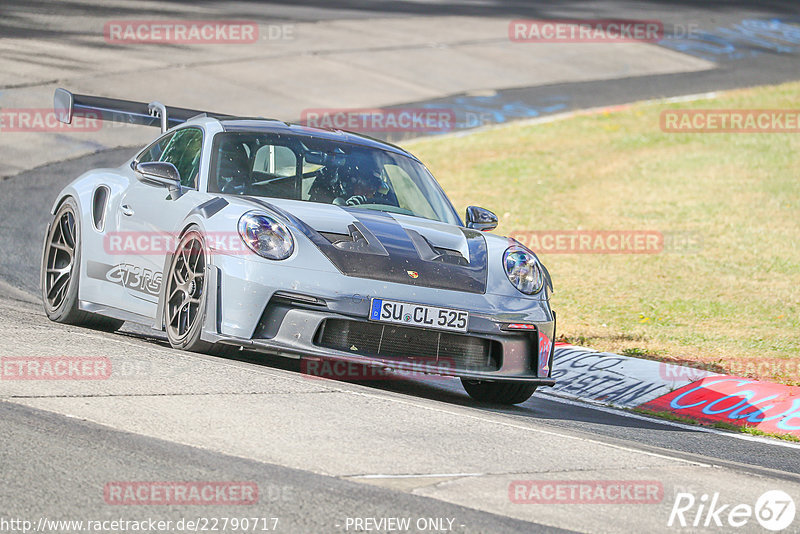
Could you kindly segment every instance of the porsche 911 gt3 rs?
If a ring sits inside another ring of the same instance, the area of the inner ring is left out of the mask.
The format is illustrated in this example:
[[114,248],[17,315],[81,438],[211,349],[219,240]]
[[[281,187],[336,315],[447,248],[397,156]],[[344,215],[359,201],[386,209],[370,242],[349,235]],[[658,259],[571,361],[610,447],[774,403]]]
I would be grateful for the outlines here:
[[42,257],[41,286],[45,310],[50,320],[114,330],[127,320],[164,330],[172,347],[200,352],[232,347],[299,358],[336,360],[400,371],[415,371],[459,377],[470,396],[482,401],[513,404],[527,400],[538,386],[550,386],[556,316],[548,304],[552,287],[549,275],[534,253],[513,240],[488,233],[497,226],[497,218],[488,210],[469,206],[464,223],[434,178],[418,159],[399,147],[353,133],[312,128],[269,119],[236,117],[172,107],[73,94],[60,88],[54,97],[57,117],[68,124],[77,115],[161,127],[161,135],[118,168],[89,170],[62,190],[53,205]]

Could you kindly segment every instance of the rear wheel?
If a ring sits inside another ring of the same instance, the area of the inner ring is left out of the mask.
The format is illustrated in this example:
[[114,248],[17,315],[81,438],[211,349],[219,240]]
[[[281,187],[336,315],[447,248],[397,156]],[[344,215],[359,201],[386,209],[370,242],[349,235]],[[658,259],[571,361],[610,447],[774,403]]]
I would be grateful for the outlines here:
[[41,273],[41,285],[43,306],[49,319],[60,323],[84,326],[106,331],[114,331],[122,326],[123,321],[94,314],[80,310],[78,306],[78,298],[80,263],[80,228],[77,205],[72,198],[67,198],[58,209],[48,232],[42,258]]
[[484,402],[512,405],[521,403],[529,399],[537,389],[537,385],[515,382],[492,382],[461,378],[461,382],[466,391],[473,399]]

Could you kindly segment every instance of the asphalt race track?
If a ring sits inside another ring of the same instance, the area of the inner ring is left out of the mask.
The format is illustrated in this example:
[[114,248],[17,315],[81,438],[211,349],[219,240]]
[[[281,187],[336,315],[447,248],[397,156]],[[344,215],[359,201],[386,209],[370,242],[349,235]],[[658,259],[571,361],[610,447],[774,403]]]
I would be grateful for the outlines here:
[[[410,531],[447,532],[689,532],[691,528],[667,527],[677,493],[718,494],[724,504],[752,504],[768,489],[800,494],[800,445],[691,427],[558,398],[543,389],[519,407],[503,408],[473,402],[454,379],[392,380],[353,383],[316,379],[301,375],[297,362],[249,353],[227,358],[173,351],[159,332],[128,324],[115,335],[48,322],[37,296],[42,236],[56,192],[87,169],[120,165],[138,148],[129,144],[55,162],[31,160],[21,172],[9,173],[0,183],[0,356],[104,356],[121,372],[98,382],[0,381],[0,531],[22,532],[3,526],[2,520],[137,520],[191,521],[224,517],[277,518],[276,532],[400,531],[367,519],[410,518]],[[756,53],[727,58],[701,57],[718,65],[712,70],[501,89],[480,103],[495,123],[581,108],[783,81],[800,77],[797,52],[772,53],[764,44]],[[693,2],[639,3],[635,9],[618,2],[565,2],[556,7],[523,2],[335,2],[272,2],[268,6],[274,20],[313,22],[413,16],[540,17],[650,18],[673,23],[690,20],[708,29],[728,27],[747,17],[797,20],[800,11],[792,1],[753,6],[733,2],[714,12]],[[257,484],[260,499],[256,505],[209,505],[127,506],[110,503],[103,489],[119,481],[247,481]],[[662,499],[648,504],[518,504],[509,499],[509,485],[521,480],[574,481],[578,480],[656,481],[663,489]],[[253,2],[233,2],[222,10],[226,18],[246,18],[265,8]],[[462,94],[402,103],[477,106]],[[0,22],[1,37],[30,38],[15,29]],[[754,518],[735,532],[764,532]],[[48,25],[41,38],[58,38],[58,31]],[[50,526],[43,531],[84,531],[78,528]],[[206,15],[216,8],[209,2],[197,2]],[[12,0],[2,10],[29,9]],[[502,113],[496,110],[520,109],[523,103],[529,112]],[[159,13],[170,13],[170,3],[158,3]],[[87,6],[64,4],[78,15]],[[800,532],[800,518],[786,532]]]

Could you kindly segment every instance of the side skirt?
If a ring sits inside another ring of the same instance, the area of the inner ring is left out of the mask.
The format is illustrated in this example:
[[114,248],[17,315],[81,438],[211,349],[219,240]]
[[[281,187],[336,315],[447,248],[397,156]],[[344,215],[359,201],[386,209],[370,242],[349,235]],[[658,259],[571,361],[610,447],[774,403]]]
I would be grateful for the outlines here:
[[125,321],[133,322],[145,325],[152,325],[153,319],[149,317],[113,307],[80,300],[78,309],[99,315]]

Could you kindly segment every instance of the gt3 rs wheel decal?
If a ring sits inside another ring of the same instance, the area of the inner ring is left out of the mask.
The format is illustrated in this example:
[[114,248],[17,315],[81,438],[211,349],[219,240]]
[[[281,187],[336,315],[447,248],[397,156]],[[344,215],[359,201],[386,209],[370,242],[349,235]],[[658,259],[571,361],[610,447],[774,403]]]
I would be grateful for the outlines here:
[[66,296],[74,263],[76,240],[76,229],[74,215],[71,210],[67,210],[62,215],[51,232],[47,252],[45,282],[45,293],[48,306],[54,310],[61,306]]

